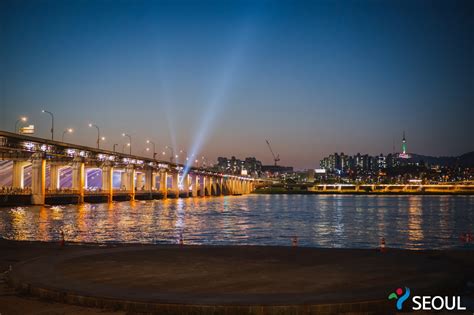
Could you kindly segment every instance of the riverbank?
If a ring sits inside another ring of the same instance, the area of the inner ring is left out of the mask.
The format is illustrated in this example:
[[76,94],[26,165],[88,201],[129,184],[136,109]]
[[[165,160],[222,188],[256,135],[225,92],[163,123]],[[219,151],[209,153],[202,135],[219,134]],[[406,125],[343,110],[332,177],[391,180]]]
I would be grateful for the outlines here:
[[[30,296],[40,296],[62,307],[75,307],[62,304],[66,302],[88,306],[92,305],[104,307],[109,310],[126,310],[132,313],[148,312],[176,314],[206,314],[277,313],[312,314],[318,312],[332,314],[348,312],[359,313],[394,314],[394,303],[387,300],[388,294],[400,286],[406,286],[418,294],[473,294],[466,291],[466,283],[474,280],[474,254],[470,251],[413,251],[389,249],[384,254],[376,250],[299,248],[271,246],[199,246],[143,245],[68,244],[63,248],[58,243],[24,242],[0,240],[0,267],[2,271],[12,267],[9,279],[18,288],[23,288],[24,296],[14,293],[0,297],[0,313],[5,314],[33,314],[30,304],[47,303]],[[81,312],[87,314],[94,309],[84,308]]]
[[462,191],[464,190],[454,191],[382,191],[350,190],[319,190],[315,191],[311,190],[295,189],[273,188],[269,188],[265,189],[258,189],[252,192],[254,194],[282,194],[305,195],[334,195],[332,194],[341,195],[390,195],[392,196],[401,195],[451,195],[455,196],[457,195],[461,196],[466,195],[474,195],[474,190],[470,190]]

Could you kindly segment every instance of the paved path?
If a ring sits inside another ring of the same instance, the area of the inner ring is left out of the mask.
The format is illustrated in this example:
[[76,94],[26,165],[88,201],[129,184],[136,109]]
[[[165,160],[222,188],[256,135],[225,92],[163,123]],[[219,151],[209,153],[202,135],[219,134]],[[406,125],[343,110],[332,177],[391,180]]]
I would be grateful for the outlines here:
[[474,252],[421,252],[394,250],[383,253],[372,250],[352,250],[242,246],[238,247],[176,246],[131,246],[112,248],[105,247],[69,246],[62,250],[53,245],[43,252],[44,256],[16,264],[9,276],[17,286],[28,284],[30,293],[66,302],[97,306],[114,307],[135,311],[166,311],[172,313],[216,313],[237,314],[243,311],[258,313],[264,308],[267,313],[291,311],[296,314],[309,314],[316,310],[329,314],[360,309],[365,307],[370,308],[376,313],[393,312],[394,308],[386,299],[388,294],[400,286],[406,286],[418,294],[451,294],[460,292],[467,278],[473,279]]

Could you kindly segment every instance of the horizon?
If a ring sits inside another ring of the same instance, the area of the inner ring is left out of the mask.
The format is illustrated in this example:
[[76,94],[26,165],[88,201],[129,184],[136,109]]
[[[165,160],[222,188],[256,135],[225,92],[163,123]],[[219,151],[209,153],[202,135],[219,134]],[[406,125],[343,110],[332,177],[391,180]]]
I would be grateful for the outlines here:
[[103,147],[111,151],[113,143],[126,143],[121,133],[132,134],[133,154],[146,156],[147,138],[155,142],[160,156],[166,145],[206,158],[214,164],[218,157],[255,157],[267,166],[274,163],[264,139],[270,140],[274,152],[281,157],[280,165],[301,169],[317,168],[322,157],[335,153],[379,155],[399,151],[403,130],[406,134],[409,152],[430,156],[457,156],[474,151],[471,122],[474,112],[474,3],[470,1],[416,1],[314,2],[180,1],[126,1],[118,2],[96,1],[64,3],[60,1],[3,1],[0,5],[2,52],[0,128],[11,132],[19,116],[27,116],[36,129],[35,137],[49,138],[50,116],[40,113],[43,108],[55,114],[55,140],[60,140],[64,128],[74,128],[73,134],[66,134],[65,142],[95,147],[96,132],[88,123],[97,124],[106,138]]

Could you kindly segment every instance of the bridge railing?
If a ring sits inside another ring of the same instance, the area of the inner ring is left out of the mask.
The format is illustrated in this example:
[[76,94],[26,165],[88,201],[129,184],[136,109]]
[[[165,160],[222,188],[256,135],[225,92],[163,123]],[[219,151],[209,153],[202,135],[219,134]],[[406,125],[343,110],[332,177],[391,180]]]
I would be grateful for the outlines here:
[[68,194],[79,194],[79,190],[76,190],[67,188],[63,188],[61,189],[46,189],[46,194],[52,195],[55,194],[65,195]]
[[32,193],[30,187],[21,188],[17,187],[6,186],[2,186],[0,189],[0,195],[28,195]]

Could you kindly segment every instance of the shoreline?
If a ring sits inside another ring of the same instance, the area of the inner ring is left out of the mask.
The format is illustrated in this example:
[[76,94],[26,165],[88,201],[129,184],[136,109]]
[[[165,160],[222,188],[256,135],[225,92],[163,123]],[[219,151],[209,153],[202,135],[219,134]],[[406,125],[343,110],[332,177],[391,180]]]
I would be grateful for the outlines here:
[[255,191],[251,194],[262,195],[266,194],[271,195],[283,194],[296,195],[377,195],[388,195],[392,196],[403,195],[401,196],[410,195],[429,195],[439,196],[443,195],[454,196],[470,196],[474,195],[474,191],[438,192],[417,192],[413,191],[401,192],[387,192],[379,191],[381,192],[365,191],[336,191],[338,190],[330,191],[288,191]]

